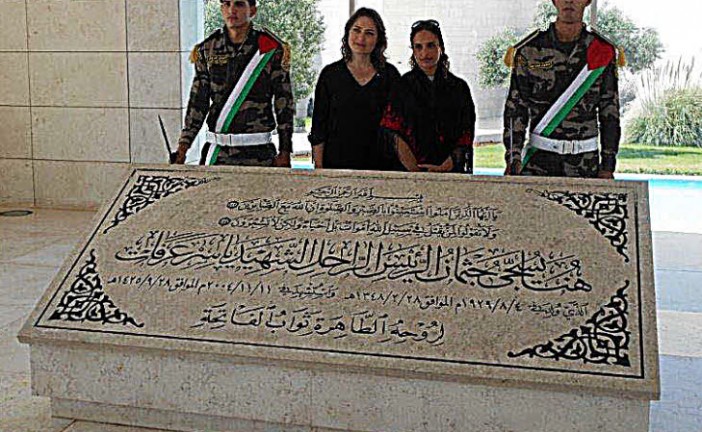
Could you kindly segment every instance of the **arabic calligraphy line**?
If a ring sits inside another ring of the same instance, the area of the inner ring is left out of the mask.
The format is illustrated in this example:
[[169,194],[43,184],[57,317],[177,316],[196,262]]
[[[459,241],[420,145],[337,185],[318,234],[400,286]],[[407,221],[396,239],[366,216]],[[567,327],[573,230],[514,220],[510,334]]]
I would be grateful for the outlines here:
[[361,187],[345,186],[327,185],[312,190],[306,195],[319,199],[330,199],[349,198],[371,200],[389,200],[393,201],[398,200],[403,201],[422,202],[424,198],[422,194],[417,194],[405,197],[397,196],[390,196],[376,195],[374,187]]
[[584,280],[581,260],[561,252],[526,251],[521,249],[448,247],[440,245],[377,241],[360,241],[301,238],[260,237],[254,238],[236,234],[211,234],[207,236],[187,237],[195,240],[182,241],[183,235],[177,232],[153,230],[115,253],[116,260],[144,267],[187,269],[211,269],[215,271],[233,271],[251,275],[257,275],[289,271],[295,274],[326,275],[332,277],[352,277],[365,280],[384,280],[417,283],[443,282],[449,285],[456,284],[491,290],[507,288],[544,292],[590,291],[593,287]]
[[587,315],[589,303],[576,301],[550,302],[539,302],[533,301],[525,302],[515,297],[511,298],[493,298],[459,297],[451,295],[436,295],[416,294],[405,291],[401,293],[393,291],[388,293],[380,291],[362,290],[355,290],[348,293],[343,297],[344,301],[373,304],[377,303],[386,306],[390,304],[394,306],[406,306],[425,311],[429,310],[434,311],[448,310],[456,315],[469,312],[484,312],[493,315],[500,313],[506,315],[514,315],[526,312],[531,313],[545,319],[551,319],[560,317],[568,321]]
[[399,223],[388,221],[381,222],[365,220],[339,220],[332,218],[315,218],[266,216],[260,217],[246,216],[232,218],[228,217],[221,217],[218,222],[219,227],[248,229],[258,231],[265,229],[296,232],[300,231],[370,235],[377,237],[385,237],[389,236],[402,238],[410,236],[422,238],[442,238],[467,239],[474,238],[495,239],[501,230],[492,225],[488,225],[480,223],[476,225],[434,222],[426,223],[413,222]]
[[337,199],[327,201],[305,200],[287,200],[279,198],[255,198],[242,200],[230,200],[225,207],[231,212],[248,214],[259,213],[273,213],[279,215],[289,215],[297,213],[301,216],[325,216],[330,215],[334,216],[373,217],[400,217],[415,218],[419,217],[432,219],[441,218],[451,221],[467,221],[496,222],[502,213],[498,208],[468,205],[458,206],[446,206],[415,204],[406,204],[393,202],[369,203],[350,200],[346,201]]
[[445,327],[443,323],[437,320],[408,322],[400,318],[391,318],[388,314],[365,310],[345,315],[336,313],[327,314],[320,310],[308,307],[303,307],[292,310],[282,308],[275,304],[250,306],[243,304],[218,303],[204,308],[201,318],[190,328],[211,331],[225,329],[253,329],[266,331],[275,334],[279,332],[299,337],[329,336],[339,340],[348,337],[376,338],[376,343],[383,344],[425,343],[432,346],[439,346],[444,343]]

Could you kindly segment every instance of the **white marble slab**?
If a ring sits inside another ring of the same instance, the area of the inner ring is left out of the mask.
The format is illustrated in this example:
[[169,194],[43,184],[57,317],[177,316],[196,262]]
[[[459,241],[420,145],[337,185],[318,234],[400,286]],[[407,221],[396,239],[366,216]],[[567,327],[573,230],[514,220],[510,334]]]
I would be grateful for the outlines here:
[[[91,234],[62,268],[22,330],[20,340],[31,345],[35,392],[55,399],[163,411],[181,411],[209,419],[214,416],[286,425],[364,430],[416,430],[434,414],[422,410],[427,401],[440,400],[444,409],[454,387],[458,406],[472,405],[485,421],[507,429],[523,423],[543,432],[543,418],[560,403],[563,414],[557,424],[581,431],[595,420],[605,424],[623,418],[637,430],[648,424],[648,401],[659,396],[658,353],[650,227],[644,183],[556,179],[490,178],[443,175],[333,171],[297,172],[286,170],[225,167],[204,169],[136,166],[97,219]],[[524,397],[541,399],[542,405],[524,405],[516,418],[480,408],[481,394],[506,410]],[[441,430],[464,431],[469,417],[461,416]],[[582,424],[569,412],[588,412]]]

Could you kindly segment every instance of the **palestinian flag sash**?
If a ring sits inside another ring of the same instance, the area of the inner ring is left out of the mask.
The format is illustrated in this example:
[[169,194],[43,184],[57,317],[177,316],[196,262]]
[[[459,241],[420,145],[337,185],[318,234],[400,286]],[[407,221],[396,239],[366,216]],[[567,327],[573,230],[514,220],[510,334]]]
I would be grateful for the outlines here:
[[[217,120],[215,133],[224,134],[229,133],[234,119],[251,90],[263,71],[275,54],[276,49],[281,45],[278,42],[267,34],[263,33],[258,37],[258,49],[244,70],[242,74],[228,98]],[[201,165],[214,165],[220,150],[220,146],[214,143],[207,143],[201,152]]]
[[[587,48],[587,63],[566,90],[554,103],[534,129],[533,133],[548,138],[561,124],[604,72],[606,68],[615,58],[615,51],[613,47],[596,37]],[[525,155],[522,159],[522,167],[524,167],[535,152],[536,148],[528,148]]]

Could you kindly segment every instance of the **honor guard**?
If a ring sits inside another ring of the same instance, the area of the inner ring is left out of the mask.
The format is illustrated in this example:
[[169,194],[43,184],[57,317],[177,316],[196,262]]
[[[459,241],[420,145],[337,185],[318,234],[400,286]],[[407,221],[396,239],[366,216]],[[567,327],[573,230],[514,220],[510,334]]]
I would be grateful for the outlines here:
[[506,150],[507,175],[559,176],[597,178],[613,178],[621,133],[620,123],[617,66],[624,66],[623,51],[618,53],[613,44],[593,30],[587,29],[582,20],[585,9],[592,0],[552,0],[558,11],[557,21],[544,31],[535,31],[509,50],[504,61],[512,70],[510,86],[504,112],[504,131],[503,140]]
[[[254,27],[252,21],[257,12],[255,0],[221,0],[221,11],[225,24],[193,49],[190,60],[195,65],[195,75],[175,163],[184,163],[186,154],[206,119],[208,128],[205,144],[202,149],[200,163],[204,165],[290,166],[290,153],[292,149],[294,106],[290,76],[290,47],[267,30]],[[272,131],[277,127],[279,141],[279,154],[272,140]]]

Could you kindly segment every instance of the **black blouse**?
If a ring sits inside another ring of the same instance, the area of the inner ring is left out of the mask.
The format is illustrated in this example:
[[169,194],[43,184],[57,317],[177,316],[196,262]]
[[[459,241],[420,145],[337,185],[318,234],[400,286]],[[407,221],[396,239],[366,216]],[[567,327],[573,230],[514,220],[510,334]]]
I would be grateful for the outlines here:
[[466,82],[449,72],[439,68],[432,82],[421,69],[417,68],[403,75],[390,97],[390,101],[381,123],[384,129],[401,137],[408,145],[419,163],[441,165],[456,148],[465,148],[468,167],[454,167],[455,171],[462,172],[467,168],[468,172],[472,172],[472,145],[475,133],[476,114],[475,107],[470,90]]
[[349,70],[343,59],[327,66],[322,70],[316,87],[312,123],[312,130],[308,138],[312,146],[324,144],[323,167],[328,168],[379,170],[389,169],[389,162],[384,151],[384,147],[380,142],[380,121],[392,87],[399,81],[400,75],[394,66],[386,64],[384,70],[380,71],[366,84],[362,86],[358,83]]

